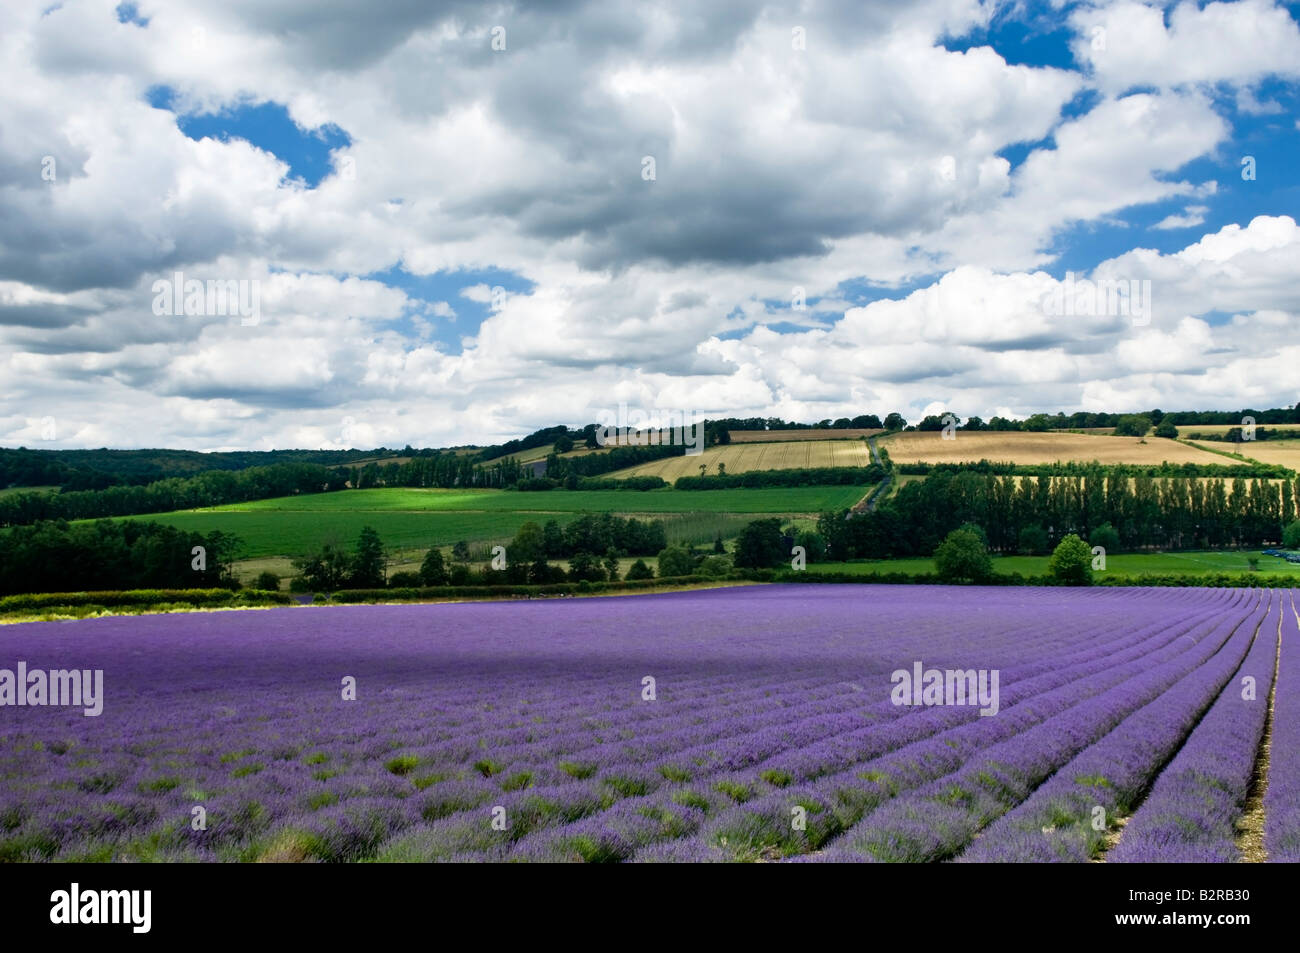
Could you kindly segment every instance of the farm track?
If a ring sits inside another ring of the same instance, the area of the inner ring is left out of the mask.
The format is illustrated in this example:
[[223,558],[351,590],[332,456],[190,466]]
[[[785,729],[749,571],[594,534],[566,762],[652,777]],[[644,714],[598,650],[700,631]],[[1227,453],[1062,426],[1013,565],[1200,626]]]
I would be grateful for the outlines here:
[[1268,698],[1268,710],[1253,773],[1251,786],[1239,824],[1237,843],[1243,862],[1263,862],[1268,859],[1264,844],[1265,811],[1263,801],[1268,782],[1275,705],[1282,648],[1282,618],[1279,618],[1278,641],[1274,661],[1273,679]]

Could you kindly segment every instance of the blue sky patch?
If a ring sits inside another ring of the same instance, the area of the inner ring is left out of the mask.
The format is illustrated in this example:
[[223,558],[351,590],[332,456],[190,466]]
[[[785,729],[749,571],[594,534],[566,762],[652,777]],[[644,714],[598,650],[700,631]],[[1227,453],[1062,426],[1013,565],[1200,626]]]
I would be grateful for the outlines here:
[[[286,107],[279,103],[268,101],[260,103],[243,103],[215,113],[177,114],[177,125],[183,134],[195,141],[210,137],[222,141],[241,139],[275,156],[289,166],[288,178],[301,180],[308,188],[314,188],[333,171],[330,152],[353,144],[351,137],[337,125],[329,124],[306,131],[292,120]],[[176,92],[166,85],[149,88],[145,98],[155,108],[176,112]]]
[[149,19],[141,15],[138,10],[137,4],[133,2],[121,2],[115,9],[115,13],[120,23],[131,23],[141,27],[148,27]]
[[[426,275],[416,275],[409,272],[399,263],[391,268],[361,276],[401,290],[418,304],[401,317],[391,322],[389,327],[414,341],[427,340],[437,343],[444,353],[457,354],[462,352],[462,338],[475,336],[484,320],[492,313],[492,301],[476,301],[462,293],[469,289],[484,285],[488,291],[499,287],[508,295],[532,293],[534,283],[516,273],[499,268],[449,270]],[[444,302],[455,312],[455,316],[442,316],[434,313],[439,302]]]

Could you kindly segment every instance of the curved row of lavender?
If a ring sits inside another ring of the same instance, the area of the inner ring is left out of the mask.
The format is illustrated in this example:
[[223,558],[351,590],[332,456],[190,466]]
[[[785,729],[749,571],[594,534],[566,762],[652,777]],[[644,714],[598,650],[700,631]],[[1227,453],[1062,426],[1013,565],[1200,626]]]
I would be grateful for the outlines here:
[[[956,855],[986,826],[1023,802],[1051,776],[1056,784],[1068,771],[1052,776],[1092,743],[1111,736],[1133,714],[1153,702],[1182,680],[1199,678],[1209,660],[1224,653],[1244,652],[1248,641],[1232,633],[1242,628],[1240,615],[1226,615],[1209,632],[1175,656],[1146,667],[1123,682],[1006,741],[979,752],[952,775],[938,779],[906,797],[895,798],[846,834],[843,847],[878,861],[936,861]],[[1002,838],[992,829],[980,843],[1000,843]]]
[[1127,812],[1238,669],[1252,644],[1258,644],[1256,633],[1276,623],[1281,595],[1265,595],[1250,619],[1233,621],[1233,634],[1212,657],[1182,678],[1077,756],[1018,807],[989,828],[979,842],[962,856],[962,861],[1011,861],[1018,862],[1087,861],[1101,851],[1115,819]]
[[1280,652],[1272,722],[1268,784],[1264,798],[1265,823],[1264,847],[1269,861],[1294,863],[1300,862],[1300,693],[1293,687],[1300,684],[1300,600],[1293,591],[1290,605],[1283,610]]
[[[1256,612],[1259,595],[1238,590],[1029,589],[789,585],[658,595],[539,602],[278,609],[27,624],[0,629],[0,667],[103,669],[106,698],[99,718],[60,708],[0,708],[0,860],[678,860],[745,859],[809,854],[895,801],[911,803],[969,781],[969,769],[1091,718],[1088,737],[1216,656],[1232,627]],[[910,707],[891,704],[891,672],[928,668],[998,670],[1000,711],[982,718],[975,706]],[[1074,749],[1058,742],[1054,756],[1017,780],[1024,785]],[[342,698],[343,677],[356,679],[356,701]],[[807,815],[802,830],[790,822],[794,807]]]
[[1127,824],[1118,845],[1106,855],[1109,862],[1241,862],[1235,825],[1244,810],[1266,721],[1283,615],[1290,599],[1277,598],[1257,635],[1245,660],[1171,762],[1161,772],[1146,799]]

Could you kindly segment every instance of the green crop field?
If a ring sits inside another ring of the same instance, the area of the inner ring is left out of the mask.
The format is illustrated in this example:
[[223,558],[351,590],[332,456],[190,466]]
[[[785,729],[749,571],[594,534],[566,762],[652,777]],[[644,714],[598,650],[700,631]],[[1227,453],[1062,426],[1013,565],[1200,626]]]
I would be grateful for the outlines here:
[[596,490],[524,492],[501,490],[455,490],[404,488],[384,488],[284,497],[189,511],[196,513],[267,512],[388,512],[558,513],[606,512],[626,514],[690,512],[801,513],[848,507],[859,500],[870,488],[846,486],[814,486],[692,491],[658,490],[640,492],[627,490]]
[[838,486],[697,491],[555,491],[531,493],[495,490],[456,490],[385,488],[286,497],[204,509],[126,518],[160,522],[193,532],[225,531],[240,537],[239,560],[300,556],[330,541],[351,545],[364,525],[374,526],[389,549],[399,551],[451,545],[456,542],[487,543],[508,540],[525,522],[555,519],[563,525],[585,512],[664,518],[670,541],[705,542],[719,532],[731,538],[750,520],[766,515],[793,516],[852,506],[867,488]]
[[[1300,564],[1289,563],[1282,559],[1256,553],[1235,551],[1190,551],[1182,552],[1127,554],[1114,554],[1107,557],[1107,572],[1125,575],[1156,574],[1189,574],[1250,571],[1248,560],[1252,555],[1257,556],[1260,574],[1286,575],[1300,580]],[[845,563],[823,563],[809,566],[810,570],[858,575],[871,575],[894,572],[926,573],[935,571],[933,558],[914,558]],[[1049,556],[1003,556],[992,558],[995,572],[1039,576],[1047,573]]]

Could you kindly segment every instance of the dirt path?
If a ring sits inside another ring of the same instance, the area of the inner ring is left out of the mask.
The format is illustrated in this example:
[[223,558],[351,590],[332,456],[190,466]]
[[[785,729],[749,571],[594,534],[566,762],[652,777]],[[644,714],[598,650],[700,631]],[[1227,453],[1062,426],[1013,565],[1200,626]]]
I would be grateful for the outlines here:
[[[1246,814],[1237,822],[1240,828],[1251,813],[1251,804],[1256,795],[1256,783],[1260,781],[1261,758],[1263,762],[1264,781],[1258,786],[1259,808],[1259,856],[1247,856],[1243,844],[1244,834],[1238,836],[1237,845],[1243,852],[1243,861],[1263,861],[1262,839],[1263,819],[1262,799],[1267,773],[1267,752],[1271,730],[1274,693],[1276,686],[1276,670],[1277,660],[1275,656],[1275,671],[1269,697],[1269,707],[1255,769],[1255,775],[1246,804]],[[1191,727],[1176,749],[1151,777],[1145,789],[1123,817],[1116,819],[1116,827],[1107,833],[1102,850],[1091,862],[1096,863],[1105,863],[1108,855],[1121,840],[1125,827],[1142,806],[1162,773],[1175,758],[1192,736],[1200,722],[1200,718]],[[1274,635],[1276,645],[1280,645],[1281,622],[1286,606],[1284,598],[1279,611],[1278,628]],[[1260,638],[1262,623],[1257,628],[1242,660],[1243,666],[1255,639]],[[1240,671],[1240,665],[1223,689],[1227,689]],[[1202,713],[1202,717],[1209,712],[1217,700],[1217,696]]]
[[[1248,863],[1265,862],[1267,857],[1263,842],[1265,819],[1263,800],[1268,781],[1274,711],[1281,647],[1281,618],[1279,618],[1279,638],[1273,680],[1269,696],[1268,711],[1251,786],[1246,802],[1244,812],[1238,823],[1239,834],[1236,842],[1242,856],[1242,861]],[[1285,604],[1281,612],[1287,611]]]

